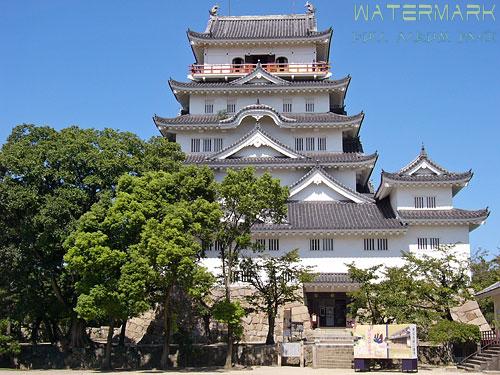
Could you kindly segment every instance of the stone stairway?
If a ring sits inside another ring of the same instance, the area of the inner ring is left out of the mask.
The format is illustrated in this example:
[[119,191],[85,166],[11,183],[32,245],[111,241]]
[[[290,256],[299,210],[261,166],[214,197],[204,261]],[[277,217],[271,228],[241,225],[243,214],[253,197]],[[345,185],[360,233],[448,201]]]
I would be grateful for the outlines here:
[[320,368],[352,368],[353,356],[353,350],[354,340],[350,330],[333,328],[334,329],[317,329],[312,332],[311,339],[314,343],[313,348],[313,367]]
[[464,370],[469,371],[499,370],[500,370],[500,345],[490,345],[479,353],[477,353],[467,359],[463,362],[458,365],[457,367]]

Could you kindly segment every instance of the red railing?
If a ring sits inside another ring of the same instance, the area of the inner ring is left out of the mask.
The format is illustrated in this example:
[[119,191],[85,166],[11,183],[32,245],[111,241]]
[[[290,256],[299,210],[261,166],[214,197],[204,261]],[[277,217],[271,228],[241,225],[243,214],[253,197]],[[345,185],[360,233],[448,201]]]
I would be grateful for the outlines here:
[[[285,64],[275,63],[261,64],[262,68],[271,73],[298,74],[326,74],[330,69],[330,64],[319,62],[310,64],[304,63]],[[190,73],[193,75],[210,75],[233,74],[245,74],[249,73],[255,69],[256,64],[206,64],[202,65],[194,64],[190,66]]]
[[482,331],[481,334],[481,347],[484,347],[490,345],[496,345],[500,344],[500,331],[498,330],[493,330],[489,331]]

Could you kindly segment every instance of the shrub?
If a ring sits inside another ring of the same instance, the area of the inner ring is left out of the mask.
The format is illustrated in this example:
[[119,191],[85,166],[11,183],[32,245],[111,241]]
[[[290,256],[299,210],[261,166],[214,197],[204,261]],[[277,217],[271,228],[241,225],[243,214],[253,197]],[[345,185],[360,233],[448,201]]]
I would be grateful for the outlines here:
[[440,344],[449,343],[474,343],[480,341],[480,331],[478,326],[454,321],[443,320],[440,321],[429,329],[429,340],[434,343]]

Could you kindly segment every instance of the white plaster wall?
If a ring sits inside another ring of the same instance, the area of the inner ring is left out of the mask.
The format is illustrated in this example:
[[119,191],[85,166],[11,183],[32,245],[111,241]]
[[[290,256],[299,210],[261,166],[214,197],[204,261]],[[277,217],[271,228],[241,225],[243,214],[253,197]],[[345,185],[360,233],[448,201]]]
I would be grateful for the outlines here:
[[326,168],[326,171],[333,177],[341,183],[346,186],[352,189],[352,190],[356,190],[356,170],[352,169],[342,169]]
[[227,98],[236,99],[236,112],[246,106],[257,103],[257,98],[261,104],[269,105],[279,112],[281,112],[283,107],[283,98],[290,98],[292,102],[292,113],[301,113],[305,112],[306,98],[310,98],[314,99],[314,112],[328,112],[330,108],[329,97],[328,93],[322,94],[315,94],[306,95],[302,94],[278,95],[263,94],[241,95],[232,95],[229,97],[226,95],[190,95],[189,110],[191,114],[205,114],[205,100],[213,100],[214,104],[214,113],[227,110]]
[[322,183],[317,185],[313,183],[306,187],[298,193],[293,196],[293,200],[304,201],[350,201],[349,199],[335,191],[326,185]]
[[287,57],[289,63],[311,63],[316,61],[316,47],[314,43],[309,44],[311,45],[293,45],[271,46],[259,47],[261,46],[249,47],[206,47],[204,53],[204,58],[205,64],[231,64],[234,57],[243,57],[246,55],[264,55],[268,54],[273,55],[277,58],[281,56]]
[[[277,126],[271,118],[264,116],[259,122],[262,129],[273,137],[293,150],[295,147],[295,137],[327,137],[326,151],[331,152],[343,152],[342,139],[342,131],[338,129],[288,129]],[[256,120],[250,117],[246,117],[239,126],[233,129],[223,130],[200,130],[176,131],[176,142],[180,144],[182,151],[188,154],[190,153],[191,143],[191,138],[223,138],[223,146],[224,148],[234,143],[256,126]],[[316,148],[317,146],[317,138],[316,140]],[[345,176],[346,180],[349,178]]]
[[[431,250],[416,250],[417,237],[439,237],[441,244],[454,244],[453,250],[457,253],[467,257],[471,256],[468,235],[468,226],[449,227],[443,226],[436,227],[418,226],[410,227],[406,235],[378,236],[388,238],[388,250],[379,250],[367,251],[363,250],[363,242],[364,236],[342,236],[334,235],[330,236],[325,233],[314,235],[289,235],[280,237],[280,251],[274,251],[269,253],[278,256],[293,249],[298,249],[304,265],[313,266],[316,272],[347,272],[347,264],[354,262],[357,267],[367,268],[379,264],[387,266],[402,266],[401,252],[410,250],[415,253],[437,254]],[[309,251],[309,238],[331,238],[334,237],[334,251]],[[220,261],[216,252],[207,252],[207,258],[202,261],[212,272],[218,272]],[[263,236],[255,238],[269,238]],[[377,236],[365,236],[375,238]]]
[[424,196],[424,206],[425,204],[425,197],[430,196],[436,196],[436,209],[449,209],[453,207],[452,198],[452,191],[451,187],[417,187],[413,188],[403,187],[397,187],[392,190],[391,195],[391,204],[394,209],[414,209],[414,197],[419,196]]

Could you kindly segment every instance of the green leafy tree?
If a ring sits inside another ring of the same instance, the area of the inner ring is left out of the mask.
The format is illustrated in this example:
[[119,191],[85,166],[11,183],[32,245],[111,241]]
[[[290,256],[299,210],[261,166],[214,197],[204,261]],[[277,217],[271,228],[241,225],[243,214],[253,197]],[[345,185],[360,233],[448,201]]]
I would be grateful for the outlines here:
[[[79,221],[79,231],[82,235],[100,238],[105,236],[107,246],[115,251],[114,255],[131,259],[130,266],[140,264],[147,268],[143,280],[146,284],[147,299],[151,303],[157,303],[162,306],[164,315],[164,348],[161,361],[163,368],[167,367],[172,325],[172,294],[175,287],[189,289],[198,267],[197,262],[202,254],[200,242],[212,240],[213,232],[220,220],[221,214],[218,204],[215,200],[215,187],[212,172],[207,168],[189,167],[181,167],[177,172],[149,172],[140,177],[125,175],[120,178],[114,198],[104,197]],[[116,318],[124,319],[136,315],[139,310],[121,308],[122,315]],[[122,279],[124,270],[112,272],[113,264],[109,264],[109,271],[116,276],[116,282]],[[100,280],[95,285],[100,287]],[[77,273],[79,268],[73,268]],[[76,238],[80,237],[77,231]]]
[[446,320],[442,320],[431,326],[428,337],[431,342],[438,344],[452,344],[475,343],[479,342],[481,337],[479,327],[475,325]]
[[[485,250],[479,250],[473,255],[471,265],[472,277],[472,281],[471,285],[476,293],[500,280],[500,255],[494,255]],[[492,297],[482,298],[477,300],[483,313],[488,322],[496,325],[496,328],[499,328],[499,322],[494,322],[494,307]]]
[[[280,181],[271,177],[270,173],[264,173],[261,177],[257,177],[253,168],[246,168],[238,171],[229,170],[221,183],[217,185],[217,197],[223,212],[223,216],[216,234],[222,266],[222,276],[225,292],[225,298],[227,305],[232,303],[230,286],[234,271],[238,264],[241,250],[251,246],[251,238],[250,234],[252,226],[260,222],[268,222],[279,223],[285,218],[287,210],[286,203],[288,196],[288,188],[280,186]],[[231,324],[228,328],[228,347],[225,365],[226,369],[232,367],[232,354],[234,337]]]
[[0,287],[4,292],[5,302],[10,304],[9,318],[31,325],[31,338],[36,343],[40,325],[43,324],[52,341],[57,341],[65,326],[71,327],[64,335],[69,337],[73,346],[84,345],[84,323],[74,312],[76,298],[72,276],[65,274],[63,259],[65,252],[63,244],[70,232],[74,229],[76,220],[107,192],[114,192],[119,177],[123,174],[140,175],[149,170],[177,170],[184,158],[178,146],[157,136],[146,143],[133,134],[106,129],[102,131],[72,127],[57,131],[49,127],[39,127],[32,125],[22,125],[15,127],[0,152],[0,263]]
[[266,254],[256,258],[252,257],[244,257],[240,263],[240,270],[245,277],[245,281],[255,288],[255,293],[246,297],[247,301],[254,310],[266,313],[268,320],[268,331],[266,340],[266,344],[274,344],[274,331],[279,308],[290,302],[301,301],[302,297],[301,289],[303,283],[313,280],[313,275],[310,268],[302,266],[300,257],[297,250],[293,250],[279,257],[273,257]]
[[81,317],[87,320],[102,321],[108,322],[109,328],[104,359],[102,369],[111,369],[111,352],[113,335],[116,322],[124,320],[131,316],[135,316],[148,309],[147,294],[146,288],[149,274],[151,273],[147,263],[121,249],[111,248],[112,244],[104,233],[98,232],[76,232],[70,240],[71,244],[65,258],[68,270],[79,276],[76,285],[76,289],[79,294],[75,310]]
[[216,285],[216,278],[213,274],[203,267],[197,267],[193,275],[192,283],[188,290],[188,294],[192,301],[194,314],[203,320],[204,332],[207,343],[211,342],[210,322],[213,315],[213,309],[216,301],[212,293]]
[[0,356],[20,354],[20,346],[16,339],[13,336],[11,330],[11,326],[9,321],[5,319],[6,320],[0,320]]
[[349,265],[349,274],[352,279],[360,284],[360,288],[351,294],[353,302],[349,307],[353,315],[359,315],[363,321],[373,324],[379,324],[387,322],[416,323],[419,327],[419,332],[425,336],[429,327],[429,322],[437,322],[441,320],[452,320],[450,309],[459,305],[470,297],[469,288],[469,262],[458,255],[456,255],[451,246],[444,246],[430,254],[417,254],[406,252],[402,255],[404,263],[402,267],[385,267],[381,265],[365,270],[357,268],[353,264]]
[[214,304],[213,309],[213,315],[216,320],[227,325],[228,331],[231,330],[233,337],[233,339],[238,340],[240,339],[243,333],[243,327],[241,319],[245,316],[246,313],[244,309],[241,305],[239,301],[235,301],[231,302],[226,299],[221,299]]

